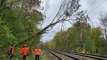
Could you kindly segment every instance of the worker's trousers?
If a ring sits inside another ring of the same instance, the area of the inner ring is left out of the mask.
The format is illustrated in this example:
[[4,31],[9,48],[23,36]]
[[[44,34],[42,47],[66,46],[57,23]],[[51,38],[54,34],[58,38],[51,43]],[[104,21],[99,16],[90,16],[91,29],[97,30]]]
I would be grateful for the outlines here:
[[40,60],[40,56],[39,55],[35,55],[35,60]]
[[12,54],[10,54],[10,60],[12,60],[12,59],[14,55]]
[[23,60],[26,60],[26,55],[24,55],[23,58]]

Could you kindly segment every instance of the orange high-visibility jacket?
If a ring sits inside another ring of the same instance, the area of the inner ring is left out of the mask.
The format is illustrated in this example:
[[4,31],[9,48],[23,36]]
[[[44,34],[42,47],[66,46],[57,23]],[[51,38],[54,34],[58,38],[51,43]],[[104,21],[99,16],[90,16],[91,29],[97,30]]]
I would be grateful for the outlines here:
[[14,55],[14,49],[12,47],[9,51],[9,55],[10,54]]
[[12,48],[11,54],[15,55],[14,54],[14,49]]
[[28,55],[28,48],[26,47],[22,48],[20,50],[21,55]]
[[35,48],[35,53],[36,55],[40,55],[41,50],[38,48],[36,50]]

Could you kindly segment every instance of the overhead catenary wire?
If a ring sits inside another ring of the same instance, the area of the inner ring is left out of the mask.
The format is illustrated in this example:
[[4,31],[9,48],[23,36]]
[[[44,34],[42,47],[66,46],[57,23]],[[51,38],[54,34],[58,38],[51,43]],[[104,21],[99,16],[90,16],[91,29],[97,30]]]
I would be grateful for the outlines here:
[[58,11],[54,18],[52,20],[50,24],[53,23],[56,18],[62,10],[61,9],[65,0],[62,2],[62,0],[61,1],[61,6],[60,6]]
[[[60,20],[60,18],[62,18],[66,12],[66,10],[68,9],[68,5],[70,5],[68,4],[71,0],[63,0],[62,4],[61,5],[57,13],[50,24],[54,22],[56,19],[57,18],[57,20]],[[65,5],[67,5],[66,7]],[[63,12],[65,12],[63,13]],[[61,13],[61,14],[60,14]],[[57,17],[58,17],[58,18]]]
[[97,0],[94,0],[86,9],[87,12],[88,10]]
[[97,0],[94,0],[86,9],[83,15],[84,16],[87,12],[88,10]]
[[[85,14],[84,12],[84,16],[88,10],[97,0],[94,0],[86,9]],[[67,21],[71,24],[73,24],[69,21]]]
[[[104,0],[100,3],[100,4],[89,12],[89,14],[93,13],[95,10],[105,3],[105,1],[107,1],[107,0]],[[94,0],[86,9],[85,14],[84,12],[83,16],[87,13],[88,9],[98,0]],[[72,26],[72,24],[68,19],[68,21]],[[93,25],[93,22],[92,23]]]
[[[65,4],[66,0],[61,0],[61,4],[55,16],[52,20],[50,24],[52,24],[55,20],[57,16],[58,16],[61,11],[62,13],[63,8],[63,7],[66,3]],[[44,21],[43,21],[41,25],[43,25]],[[57,17],[59,18],[61,16]],[[48,0],[48,1],[49,1],[50,0]],[[63,15],[64,14],[62,14],[62,15]],[[57,20],[58,20],[58,19],[57,19]]]
[[88,15],[92,13],[104,3],[105,3],[106,0],[104,0],[97,6],[88,13],[87,12],[88,10],[97,0],[95,0],[88,6],[90,7],[87,7],[85,12],[84,12],[83,16],[87,13],[88,14]]
[[106,2],[104,1],[107,1],[107,0],[104,0],[100,3],[100,4],[90,11],[89,14],[91,14],[92,13],[104,3]]

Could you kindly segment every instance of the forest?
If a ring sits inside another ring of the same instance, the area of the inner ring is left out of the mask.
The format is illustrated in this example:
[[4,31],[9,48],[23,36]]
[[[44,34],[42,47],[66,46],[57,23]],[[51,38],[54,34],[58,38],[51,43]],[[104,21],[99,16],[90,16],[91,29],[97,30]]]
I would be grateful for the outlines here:
[[[40,39],[40,36],[36,37],[35,36],[31,38],[28,39],[28,37],[29,37],[34,34],[38,32],[39,31],[41,30],[37,27],[39,23],[43,20],[42,15],[42,13],[41,13],[35,9],[34,8],[34,7],[37,8],[40,6],[40,1],[38,0],[31,0],[33,1],[25,0],[27,1],[23,0],[0,0],[0,48],[2,48],[4,53],[5,53],[4,57],[6,54],[6,57],[8,53],[7,52],[12,44],[13,45],[14,45],[16,53],[17,52],[16,56],[20,55],[19,51],[20,52],[19,48],[20,50],[20,46],[21,48],[23,44],[26,43],[29,45],[32,45],[30,44],[35,45],[32,47],[37,47],[35,46],[39,43]],[[32,42],[34,39],[35,41],[32,44]],[[34,3],[35,1],[36,3],[36,4]]]
[[90,24],[89,24],[85,22],[81,22],[79,21],[77,22],[70,28],[66,31],[62,31],[57,33],[54,38],[54,39],[51,40],[47,42],[45,42],[45,46],[43,46],[48,48],[46,49],[51,49],[55,50],[54,49],[67,52],[76,52],[83,53],[92,54],[107,55],[107,42],[106,37],[105,39],[103,32],[105,32],[101,30],[101,27],[91,27]]

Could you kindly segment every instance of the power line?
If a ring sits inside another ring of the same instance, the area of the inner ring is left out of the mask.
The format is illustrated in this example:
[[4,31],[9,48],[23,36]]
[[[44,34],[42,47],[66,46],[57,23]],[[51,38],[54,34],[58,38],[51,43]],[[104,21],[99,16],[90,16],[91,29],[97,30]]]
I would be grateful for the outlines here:
[[53,19],[51,23],[53,23],[56,18],[62,10],[61,9],[63,5],[64,1],[62,3],[62,0],[61,1],[61,5],[57,13]]
[[93,12],[105,2],[107,0],[103,0],[99,5],[89,12],[90,15],[92,12]]
[[86,8],[86,10],[84,14],[85,15],[90,7],[97,1],[95,0]]
[[97,1],[95,0],[94,0],[89,6],[86,10],[87,10]]

